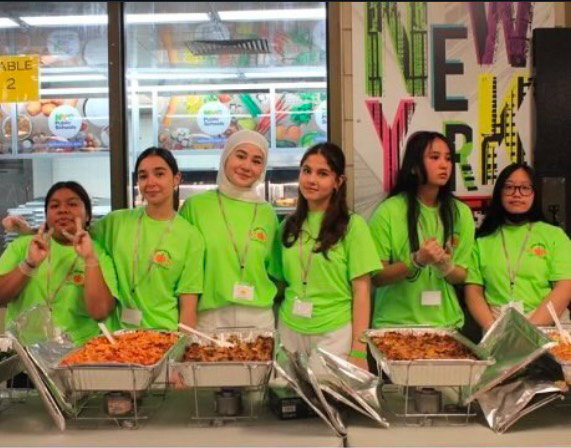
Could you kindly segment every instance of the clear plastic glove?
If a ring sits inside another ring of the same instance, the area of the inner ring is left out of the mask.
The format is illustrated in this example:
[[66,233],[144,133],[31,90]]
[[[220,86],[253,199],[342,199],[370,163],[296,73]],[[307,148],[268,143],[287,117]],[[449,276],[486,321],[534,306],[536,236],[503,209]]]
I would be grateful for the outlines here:
[[5,217],[2,221],[2,225],[7,232],[16,232],[22,235],[30,234],[33,233],[33,229],[32,229],[24,218],[18,215],[11,215]]
[[451,248],[447,245],[446,249],[442,255],[439,261],[433,264],[437,270],[442,277],[445,277],[451,273],[454,268],[454,264],[452,260],[452,254]]

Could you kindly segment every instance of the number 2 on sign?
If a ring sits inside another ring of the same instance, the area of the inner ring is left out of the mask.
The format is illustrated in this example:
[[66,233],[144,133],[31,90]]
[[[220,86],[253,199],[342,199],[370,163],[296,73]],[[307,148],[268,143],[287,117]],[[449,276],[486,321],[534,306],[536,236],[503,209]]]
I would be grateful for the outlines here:
[[11,90],[15,90],[16,89],[15,84],[15,78],[8,78],[6,83],[7,87],[6,88]]

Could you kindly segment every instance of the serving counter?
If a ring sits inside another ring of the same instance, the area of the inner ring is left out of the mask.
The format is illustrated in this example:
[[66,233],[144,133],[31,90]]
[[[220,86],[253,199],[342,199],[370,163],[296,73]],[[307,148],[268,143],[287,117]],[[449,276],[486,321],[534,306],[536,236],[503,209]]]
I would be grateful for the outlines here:
[[[278,419],[267,409],[254,421],[228,422],[219,426],[210,426],[190,420],[192,394],[188,391],[170,391],[163,405],[153,417],[139,428],[132,430],[120,428],[113,423],[107,422],[95,425],[91,422],[81,423],[70,421],[66,430],[61,432],[55,427],[39,399],[33,395],[24,402],[12,404],[7,410],[0,414],[0,446],[239,446],[343,446],[343,442],[318,418],[282,421]],[[434,420],[432,425],[412,426],[390,417],[391,428],[383,429],[370,420],[355,413],[344,414],[348,429],[347,446],[459,446],[570,446],[569,424],[571,420],[571,398],[549,405],[521,419],[504,434],[496,434],[489,428],[480,415],[472,419],[467,425],[453,426]]]
[[22,403],[14,403],[0,415],[0,446],[56,446],[60,447],[75,446],[267,446],[311,446],[315,447],[342,446],[343,442],[318,418],[283,421],[278,419],[268,410],[260,415],[258,419],[250,421],[228,422],[219,426],[208,426],[191,420],[192,397],[189,390],[170,392],[162,406],[150,420],[134,430],[120,428],[112,422],[85,422],[80,424],[75,421],[69,421],[66,430],[62,432],[57,429],[38,397],[32,396]]

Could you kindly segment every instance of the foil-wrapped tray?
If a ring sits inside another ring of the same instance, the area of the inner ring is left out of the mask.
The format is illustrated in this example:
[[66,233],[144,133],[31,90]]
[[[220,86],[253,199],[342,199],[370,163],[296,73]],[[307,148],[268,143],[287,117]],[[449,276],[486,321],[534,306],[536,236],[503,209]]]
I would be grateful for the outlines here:
[[[174,373],[177,374],[184,386],[200,388],[221,387],[259,387],[267,385],[272,371],[276,350],[278,343],[276,331],[248,329],[224,329],[210,333],[210,335],[226,342],[230,337],[236,337],[241,341],[254,341],[258,336],[269,337],[273,338],[273,348],[272,359],[268,361],[215,361],[211,362],[183,361],[184,350],[170,363]],[[204,340],[194,335],[186,335],[185,349],[194,342],[205,346]]]
[[[401,327],[397,328],[387,328],[365,331],[365,337],[372,353],[379,366],[389,377],[394,384],[406,386],[474,386],[488,366],[495,362],[491,357],[485,360],[477,346],[454,330],[428,327],[414,327],[406,328]],[[450,336],[467,347],[477,356],[480,360],[460,359],[444,359],[390,360],[381,352],[371,338],[376,337],[388,332],[423,334],[427,333]]]
[[[562,359],[551,353],[551,350],[548,351],[549,356],[559,364],[563,373],[564,378],[567,384],[571,384],[571,360]],[[539,329],[549,336],[549,333],[553,332],[558,333],[558,329],[555,327],[540,327]],[[567,331],[571,331],[571,325],[563,325],[563,328],[567,330]]]
[[[184,338],[181,334],[179,339],[163,356],[157,363],[150,365],[116,363],[100,364],[81,364],[66,366],[60,366],[61,358],[52,367],[55,373],[68,390],[79,392],[102,391],[142,391],[148,389],[162,371],[169,359],[178,355],[184,345]],[[146,331],[140,329],[117,332],[117,334],[138,331]]]

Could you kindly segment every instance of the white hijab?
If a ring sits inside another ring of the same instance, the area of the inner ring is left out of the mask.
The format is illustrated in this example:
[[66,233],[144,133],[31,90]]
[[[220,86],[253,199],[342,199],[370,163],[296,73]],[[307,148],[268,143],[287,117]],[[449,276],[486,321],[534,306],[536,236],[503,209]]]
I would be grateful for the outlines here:
[[[234,199],[248,202],[259,203],[265,202],[265,199],[257,193],[257,186],[264,181],[268,158],[268,142],[262,135],[254,131],[246,130],[241,130],[232,134],[226,141],[222,155],[221,155],[219,168],[217,176],[217,182],[218,188],[224,195]],[[260,177],[248,188],[239,187],[233,184],[227,177],[225,170],[226,161],[230,154],[240,145],[247,143],[254,145],[262,151],[264,160],[263,161],[264,166]]]

